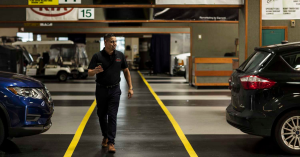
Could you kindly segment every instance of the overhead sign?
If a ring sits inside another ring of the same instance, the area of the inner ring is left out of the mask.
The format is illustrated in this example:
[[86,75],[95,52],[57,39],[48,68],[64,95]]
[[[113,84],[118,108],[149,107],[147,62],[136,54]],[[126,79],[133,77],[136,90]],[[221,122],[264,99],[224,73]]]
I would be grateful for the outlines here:
[[78,14],[77,16],[78,10],[78,8],[26,8],[26,20],[29,21],[74,21],[78,20]]
[[200,5],[198,4],[211,5],[244,5],[244,0],[156,0],[156,5],[160,5],[160,4],[164,5],[169,4],[178,4],[182,5],[187,4],[196,4]]
[[95,14],[94,8],[79,8],[78,14],[78,18],[81,19],[94,19],[95,18],[94,14]]
[[262,0],[262,19],[265,20],[285,20],[296,19],[300,19],[300,1],[298,0]]
[[59,0],[59,4],[81,4],[81,0]]
[[40,26],[53,26],[53,23],[40,23]]
[[186,8],[154,8],[154,15],[153,19],[156,20],[190,20],[211,21],[238,21],[239,19],[239,9],[231,8],[190,8],[192,9]]
[[53,26],[53,23],[24,23],[24,27],[32,27],[45,26]]
[[59,0],[28,0],[28,5],[59,5]]
[[40,23],[24,23],[24,27],[35,27],[40,26]]
[[121,5],[132,4],[130,5],[139,4],[154,4],[155,2],[155,0],[93,0],[93,4],[97,4],[110,5]]

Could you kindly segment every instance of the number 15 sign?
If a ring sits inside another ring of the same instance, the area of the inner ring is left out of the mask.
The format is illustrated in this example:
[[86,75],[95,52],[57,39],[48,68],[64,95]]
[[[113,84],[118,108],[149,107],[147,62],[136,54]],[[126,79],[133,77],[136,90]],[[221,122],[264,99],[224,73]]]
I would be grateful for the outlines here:
[[95,13],[94,8],[79,8],[78,11],[78,19],[94,19],[95,16],[94,15]]

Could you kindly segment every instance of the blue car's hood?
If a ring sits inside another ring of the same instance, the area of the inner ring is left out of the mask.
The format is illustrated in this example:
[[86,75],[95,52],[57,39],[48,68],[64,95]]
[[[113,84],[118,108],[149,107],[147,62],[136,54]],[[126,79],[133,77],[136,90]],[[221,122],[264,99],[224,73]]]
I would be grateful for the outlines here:
[[43,87],[43,84],[39,81],[35,79],[34,78],[19,74],[14,73],[4,72],[0,71],[0,87],[7,87],[11,86],[16,87]]

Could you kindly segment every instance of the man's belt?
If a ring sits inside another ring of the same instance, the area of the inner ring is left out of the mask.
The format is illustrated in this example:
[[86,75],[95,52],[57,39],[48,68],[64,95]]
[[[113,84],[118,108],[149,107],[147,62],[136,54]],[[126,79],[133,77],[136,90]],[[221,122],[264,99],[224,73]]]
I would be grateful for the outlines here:
[[112,85],[104,85],[97,83],[96,82],[97,86],[108,88],[112,88],[115,87],[119,85],[119,83]]

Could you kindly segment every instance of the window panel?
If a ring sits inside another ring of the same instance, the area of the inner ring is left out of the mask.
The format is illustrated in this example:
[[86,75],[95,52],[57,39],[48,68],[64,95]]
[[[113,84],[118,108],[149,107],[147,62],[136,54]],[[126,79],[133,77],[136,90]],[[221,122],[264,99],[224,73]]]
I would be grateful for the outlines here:
[[18,31],[17,36],[22,38],[22,42],[33,41],[33,33],[27,32],[19,32]]

